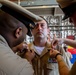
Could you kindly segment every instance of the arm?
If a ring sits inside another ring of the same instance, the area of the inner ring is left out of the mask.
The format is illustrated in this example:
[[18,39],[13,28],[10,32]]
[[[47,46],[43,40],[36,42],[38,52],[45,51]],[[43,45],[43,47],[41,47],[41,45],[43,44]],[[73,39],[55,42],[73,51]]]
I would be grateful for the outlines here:
[[51,50],[50,53],[51,58],[52,57],[56,57],[57,62],[58,62],[59,71],[60,75],[68,75],[69,73],[69,69],[63,59],[61,55],[57,55],[57,57],[56,54],[60,53],[56,50]]
[[68,75],[69,71],[69,69],[63,59],[61,55],[59,55],[58,54],[57,59],[59,70],[60,75]]
[[76,48],[76,40],[74,40],[63,38],[54,38],[52,41],[52,46],[54,49],[54,46],[58,45],[56,44],[60,44],[64,43],[73,47]]
[[62,42],[75,48],[76,48],[76,40],[66,39],[61,39],[65,42]]
[[16,54],[20,56],[21,58],[25,58],[26,59],[32,64],[32,59],[33,59],[35,55],[34,50],[29,50],[29,48],[26,42],[22,42],[22,43],[13,48],[12,48],[14,52],[18,52]]

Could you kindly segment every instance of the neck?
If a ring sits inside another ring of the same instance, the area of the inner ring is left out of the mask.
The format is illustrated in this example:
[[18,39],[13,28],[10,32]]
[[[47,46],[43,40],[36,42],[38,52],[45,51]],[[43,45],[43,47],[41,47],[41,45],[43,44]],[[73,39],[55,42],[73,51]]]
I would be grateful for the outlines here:
[[44,47],[47,41],[46,37],[45,39],[34,39],[34,45],[37,46]]
[[[7,42],[10,48],[14,47],[13,46],[13,42],[12,41],[13,39],[12,38],[10,34],[9,33],[7,34],[8,33],[3,34],[5,33],[1,34],[5,39]],[[12,40],[8,40],[11,39],[12,39]]]

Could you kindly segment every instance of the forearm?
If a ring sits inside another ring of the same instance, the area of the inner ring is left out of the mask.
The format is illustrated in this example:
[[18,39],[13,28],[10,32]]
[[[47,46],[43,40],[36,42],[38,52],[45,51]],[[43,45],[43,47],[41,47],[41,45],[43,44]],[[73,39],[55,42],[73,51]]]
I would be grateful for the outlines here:
[[59,70],[60,75],[68,75],[69,71],[69,69],[63,59],[61,55],[59,55],[58,54],[57,59]]
[[75,48],[76,48],[76,40],[67,39],[63,39],[65,44],[69,45]]

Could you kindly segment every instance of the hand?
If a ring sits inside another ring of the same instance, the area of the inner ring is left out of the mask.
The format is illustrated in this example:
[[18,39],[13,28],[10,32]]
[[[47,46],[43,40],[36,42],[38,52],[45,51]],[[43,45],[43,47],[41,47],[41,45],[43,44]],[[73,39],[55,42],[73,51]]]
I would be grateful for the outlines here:
[[64,42],[62,38],[54,38],[51,43],[52,48],[54,48],[58,45],[60,45]]
[[52,48],[55,48],[58,43],[58,39],[56,38],[54,38],[51,43]]
[[19,52],[22,52],[24,48],[27,49],[28,49],[28,46],[26,42],[23,42],[18,45],[12,48],[13,52],[15,53]]
[[35,57],[35,53],[34,50],[29,50],[25,53],[24,58],[26,58],[31,64],[32,59]]
[[23,49],[28,49],[28,44],[25,42],[23,42],[17,46],[17,49],[21,51],[22,53]]
[[56,34],[53,34],[53,39],[51,43],[52,48],[55,49],[57,44],[58,44],[58,40]]
[[59,50],[50,50],[50,56],[51,58],[55,58],[56,54],[61,52],[57,51]]

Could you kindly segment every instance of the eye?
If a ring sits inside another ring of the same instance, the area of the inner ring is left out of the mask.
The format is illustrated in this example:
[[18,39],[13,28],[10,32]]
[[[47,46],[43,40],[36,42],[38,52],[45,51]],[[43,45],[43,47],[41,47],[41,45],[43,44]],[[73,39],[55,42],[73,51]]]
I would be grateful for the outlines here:
[[43,23],[41,25],[42,28],[45,28],[47,25]]

